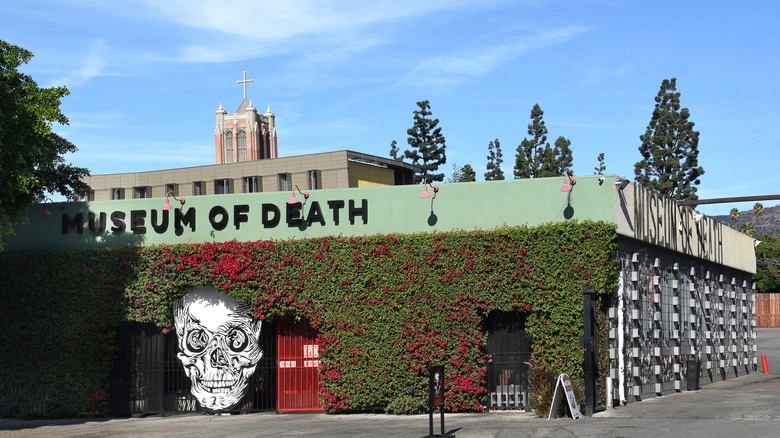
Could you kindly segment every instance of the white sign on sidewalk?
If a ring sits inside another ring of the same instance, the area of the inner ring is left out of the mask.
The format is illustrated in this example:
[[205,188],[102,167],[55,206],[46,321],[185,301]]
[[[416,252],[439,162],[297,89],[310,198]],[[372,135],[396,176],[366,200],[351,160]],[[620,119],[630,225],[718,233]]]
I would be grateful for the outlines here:
[[563,373],[559,375],[552,401],[550,411],[548,416],[548,420],[555,419],[561,402],[561,398],[565,396],[568,402],[568,403],[573,420],[586,417],[580,413],[575,397],[570,378],[567,374]]

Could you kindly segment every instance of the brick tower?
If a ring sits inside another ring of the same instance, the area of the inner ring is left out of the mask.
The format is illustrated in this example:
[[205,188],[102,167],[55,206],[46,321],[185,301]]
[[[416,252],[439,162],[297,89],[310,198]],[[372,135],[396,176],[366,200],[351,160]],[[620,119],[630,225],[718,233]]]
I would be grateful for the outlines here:
[[246,78],[246,71],[243,72],[244,79],[236,82],[243,85],[244,91],[244,97],[236,112],[228,114],[221,103],[216,112],[215,147],[216,164],[258,160],[278,157],[277,144],[277,136],[275,126],[275,117],[269,106],[265,114],[259,114],[251,101],[247,101],[246,83],[254,81]]

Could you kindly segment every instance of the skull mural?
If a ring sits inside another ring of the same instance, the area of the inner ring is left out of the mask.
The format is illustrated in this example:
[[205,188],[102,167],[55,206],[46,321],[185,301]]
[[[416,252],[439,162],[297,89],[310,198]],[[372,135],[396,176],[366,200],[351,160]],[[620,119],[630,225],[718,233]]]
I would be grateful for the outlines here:
[[212,287],[200,287],[192,290],[175,302],[173,310],[179,349],[177,356],[182,363],[185,373],[191,379],[191,392],[204,409],[212,411],[228,410],[238,404],[248,390],[249,382],[263,353],[259,343],[261,328],[261,321],[252,319],[248,306],[223,293],[218,292]]

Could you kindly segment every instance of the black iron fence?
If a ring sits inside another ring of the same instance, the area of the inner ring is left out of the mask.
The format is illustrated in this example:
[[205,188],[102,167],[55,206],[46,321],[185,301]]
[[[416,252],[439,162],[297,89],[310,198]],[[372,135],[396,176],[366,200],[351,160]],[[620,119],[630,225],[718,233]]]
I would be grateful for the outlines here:
[[[136,326],[122,328],[119,335],[120,359],[112,381],[112,410],[114,415],[139,414],[160,414],[199,411],[198,403],[190,391],[190,379],[186,375],[182,365],[176,355],[178,350],[176,337],[173,331],[165,334],[158,329]],[[248,393],[235,409],[236,412],[272,411],[277,409],[276,329],[269,324],[263,328],[261,343],[264,353],[253,376]]]
[[531,358],[530,345],[525,330],[525,315],[518,312],[497,312],[490,315],[486,321],[488,336],[487,350],[488,356],[486,365],[487,389],[487,395],[486,406],[488,410],[518,410],[530,407],[530,386],[528,376],[528,363]]

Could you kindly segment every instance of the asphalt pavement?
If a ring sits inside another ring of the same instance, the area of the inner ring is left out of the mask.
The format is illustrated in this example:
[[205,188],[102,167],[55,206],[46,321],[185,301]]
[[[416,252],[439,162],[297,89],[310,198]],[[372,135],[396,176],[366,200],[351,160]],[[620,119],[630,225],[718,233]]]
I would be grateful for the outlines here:
[[[757,438],[780,437],[780,328],[757,329],[759,355],[766,355],[770,372],[764,375],[760,361],[758,371],[732,379],[708,384],[695,391],[685,391],[632,403],[597,413],[592,417],[578,420],[567,418],[549,420],[524,412],[495,412],[476,414],[445,414],[445,432],[456,438],[493,437],[722,437]],[[368,414],[336,415],[317,413],[296,413],[290,414],[258,413],[254,414],[213,416],[191,414],[160,417],[105,419],[59,419],[55,420],[0,418],[0,437],[237,437],[426,437],[430,431],[428,415],[402,416]],[[440,433],[439,415],[434,416],[434,433]]]

